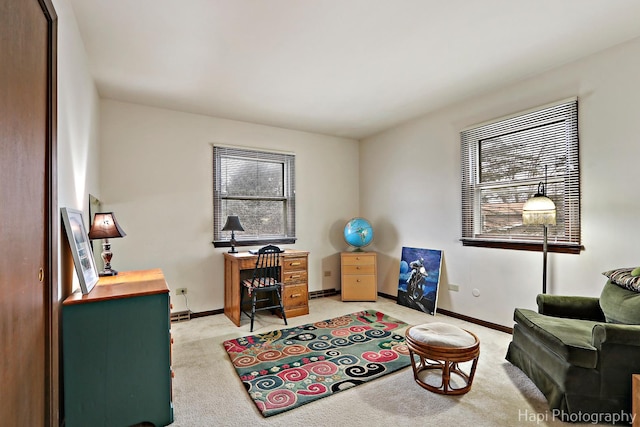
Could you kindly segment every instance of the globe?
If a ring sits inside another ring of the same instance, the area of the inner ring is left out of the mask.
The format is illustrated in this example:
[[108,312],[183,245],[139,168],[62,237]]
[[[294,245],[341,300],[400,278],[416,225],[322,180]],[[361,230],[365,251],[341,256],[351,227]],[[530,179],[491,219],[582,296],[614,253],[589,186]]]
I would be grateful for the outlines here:
[[370,244],[373,239],[373,230],[371,224],[366,219],[357,217],[347,222],[344,229],[344,237],[346,242],[358,250]]

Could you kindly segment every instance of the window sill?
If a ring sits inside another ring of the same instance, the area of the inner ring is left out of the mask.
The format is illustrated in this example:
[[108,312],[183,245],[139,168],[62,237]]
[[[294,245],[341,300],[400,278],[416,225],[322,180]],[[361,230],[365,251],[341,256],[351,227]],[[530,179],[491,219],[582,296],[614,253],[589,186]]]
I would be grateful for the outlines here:
[[[272,244],[293,244],[296,242],[296,238],[276,238],[272,239],[267,239],[245,240],[237,240],[235,246],[235,247],[252,246],[262,246]],[[218,248],[231,247],[230,241],[226,240],[224,241],[216,241],[212,242],[214,247]]]
[[[477,239],[461,239],[463,246],[484,247],[502,249],[520,250],[529,251],[543,251],[543,242],[504,241],[485,240]],[[547,251],[557,253],[579,254],[585,248],[581,245],[573,244],[568,244],[548,243],[547,247]]]

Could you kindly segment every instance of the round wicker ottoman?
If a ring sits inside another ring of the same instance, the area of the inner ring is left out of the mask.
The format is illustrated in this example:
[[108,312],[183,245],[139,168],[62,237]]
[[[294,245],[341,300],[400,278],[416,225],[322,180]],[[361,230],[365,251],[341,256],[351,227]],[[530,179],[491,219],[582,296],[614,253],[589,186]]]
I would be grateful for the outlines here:
[[[410,354],[415,381],[422,387],[433,392],[448,395],[459,395],[467,393],[471,387],[480,352],[479,339],[475,334],[450,324],[434,322],[413,326],[407,329],[405,335]],[[434,376],[430,370],[438,370],[437,380],[433,381]],[[464,367],[458,364],[467,362]]]

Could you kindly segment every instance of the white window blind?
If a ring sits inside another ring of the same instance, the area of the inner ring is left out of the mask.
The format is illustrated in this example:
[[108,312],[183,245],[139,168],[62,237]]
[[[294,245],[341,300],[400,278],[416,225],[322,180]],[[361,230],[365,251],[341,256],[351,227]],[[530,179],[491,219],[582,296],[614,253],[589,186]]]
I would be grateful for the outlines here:
[[293,154],[220,146],[214,146],[213,164],[214,246],[227,246],[231,235],[231,231],[221,231],[228,215],[238,215],[245,232],[234,232],[239,246],[272,243],[295,243],[295,158]]
[[499,243],[514,243],[537,244],[542,241],[543,227],[522,224],[522,208],[525,202],[536,193],[540,182],[546,182],[546,195],[554,201],[557,211],[557,224],[549,227],[549,244],[573,249],[579,251],[580,245],[580,189],[577,99],[556,104],[487,124],[481,125],[461,132],[462,196],[462,240],[464,245],[510,247]]

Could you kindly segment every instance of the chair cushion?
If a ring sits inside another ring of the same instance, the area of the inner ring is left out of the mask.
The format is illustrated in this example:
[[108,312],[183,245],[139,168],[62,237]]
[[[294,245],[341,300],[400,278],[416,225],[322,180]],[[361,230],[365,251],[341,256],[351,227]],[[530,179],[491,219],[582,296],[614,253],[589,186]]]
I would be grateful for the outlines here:
[[598,350],[591,344],[592,338],[592,328],[599,322],[587,320],[561,318],[539,314],[533,310],[523,309],[516,309],[514,313],[514,321],[526,328],[539,339],[539,343],[572,365],[588,368],[596,368],[598,359]]
[[429,345],[442,347],[461,348],[473,346],[476,342],[475,337],[459,327],[444,323],[435,322],[431,323],[427,323],[411,327],[407,332],[410,337],[416,341]]
[[640,325],[640,293],[636,292],[614,285],[610,279],[605,285],[602,291],[599,302],[602,310],[608,323],[616,323],[636,325]]
[[267,277],[265,278],[246,279],[242,281],[243,286],[251,289],[264,287],[271,286],[278,284],[278,281],[274,278]]

